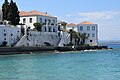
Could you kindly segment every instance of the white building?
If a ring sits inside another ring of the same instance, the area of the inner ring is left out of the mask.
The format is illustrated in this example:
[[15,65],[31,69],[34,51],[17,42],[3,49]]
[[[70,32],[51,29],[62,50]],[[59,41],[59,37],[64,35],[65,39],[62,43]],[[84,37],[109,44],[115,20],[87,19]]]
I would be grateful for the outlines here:
[[21,37],[21,29],[16,27],[9,26],[5,25],[0,25],[0,45],[3,45],[3,42],[6,42],[7,43],[6,46],[14,46],[17,42],[17,40],[18,42]]
[[0,10],[0,24],[2,22],[3,14],[2,15],[2,10]]
[[[24,35],[15,46],[32,46],[36,47],[48,45],[48,44],[52,46],[56,46],[60,44],[59,43],[61,39],[62,36],[61,35],[58,31],[57,18],[49,15],[46,13],[44,13],[36,11],[32,11],[28,12],[23,11],[21,12],[20,13],[20,23],[25,24],[24,27],[25,28],[31,27],[30,28],[30,30],[26,32],[26,31],[24,32],[28,33]],[[42,28],[42,32],[41,30],[40,32],[35,30],[33,24],[37,22],[43,24]]]
[[[14,27],[7,24],[3,25],[0,25],[0,45],[2,46],[5,41],[7,43],[6,46],[13,46],[17,47],[22,46],[27,46],[25,47],[29,46],[36,47],[48,45],[54,46],[58,46],[60,42],[62,46],[62,44],[64,41],[65,36],[62,35],[58,30],[57,18],[49,15],[47,13],[37,12],[39,11],[34,11],[26,12],[22,11],[21,13],[20,11],[20,23],[23,25],[18,25],[16,28],[14,25]],[[42,31],[40,32],[35,30],[33,24],[37,22],[43,24],[42,29]],[[1,17],[1,22],[2,20],[2,13],[0,13]],[[24,30],[23,31],[23,26],[26,29]],[[29,28],[30,28],[28,32],[27,29]],[[25,32],[24,36],[23,33],[23,32]]]
[[69,31],[71,29],[75,31],[77,31],[77,25],[73,23],[68,24],[66,26],[66,30]]
[[42,24],[43,25],[42,28],[42,32],[57,32],[58,31],[57,22],[57,17],[51,16],[46,13],[44,13],[36,11],[24,12],[26,11],[21,11],[20,14],[20,23],[25,24],[25,25],[28,29],[29,26],[31,30],[32,29],[34,28],[33,24],[37,22]]
[[98,45],[98,25],[94,23],[85,21],[86,22],[81,22],[81,23],[77,25],[77,32],[84,33],[86,33],[88,37],[89,38],[85,40],[85,44],[96,45]]

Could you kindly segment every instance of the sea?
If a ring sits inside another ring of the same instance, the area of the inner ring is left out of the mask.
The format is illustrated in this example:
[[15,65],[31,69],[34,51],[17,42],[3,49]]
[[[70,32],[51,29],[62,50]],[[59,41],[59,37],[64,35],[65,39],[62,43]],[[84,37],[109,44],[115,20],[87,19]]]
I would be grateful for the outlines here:
[[114,50],[95,50],[70,52],[34,52],[30,54],[25,54],[7,55],[0,55],[0,80],[120,80],[120,45],[118,44],[111,44],[107,46],[114,48],[112,49]]

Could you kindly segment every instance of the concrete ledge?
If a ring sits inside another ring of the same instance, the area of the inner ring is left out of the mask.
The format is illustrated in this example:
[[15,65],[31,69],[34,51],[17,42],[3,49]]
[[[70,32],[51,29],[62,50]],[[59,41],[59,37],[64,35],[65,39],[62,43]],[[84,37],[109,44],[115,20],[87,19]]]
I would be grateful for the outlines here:
[[[106,46],[75,46],[74,48],[71,46],[58,47],[52,46],[46,46],[42,47],[0,47],[0,54],[21,54],[25,52],[27,53],[31,52],[40,51],[46,52],[44,51],[76,51],[87,50],[91,50],[92,48],[92,50],[96,49],[97,50],[104,49],[108,49],[108,47]],[[111,47],[110,49],[112,49]]]

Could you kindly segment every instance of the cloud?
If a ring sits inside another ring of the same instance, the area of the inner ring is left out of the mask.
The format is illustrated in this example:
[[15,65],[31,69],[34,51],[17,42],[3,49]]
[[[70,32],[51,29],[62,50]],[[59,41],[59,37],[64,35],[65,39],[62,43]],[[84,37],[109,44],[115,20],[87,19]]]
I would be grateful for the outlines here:
[[77,15],[81,18],[87,20],[100,20],[113,19],[115,17],[120,15],[120,12],[110,11],[103,11],[99,12],[86,12],[78,13]]
[[120,21],[119,16],[120,18],[120,11],[96,11],[94,12],[81,12],[73,13],[69,13],[65,15],[60,17],[59,19],[64,20],[69,23],[73,22],[74,23],[79,23],[83,21],[89,21],[96,22],[102,24],[100,23],[105,24],[105,23],[108,24],[118,24],[119,22],[117,21]]
[[71,17],[73,15],[67,14],[66,17]]

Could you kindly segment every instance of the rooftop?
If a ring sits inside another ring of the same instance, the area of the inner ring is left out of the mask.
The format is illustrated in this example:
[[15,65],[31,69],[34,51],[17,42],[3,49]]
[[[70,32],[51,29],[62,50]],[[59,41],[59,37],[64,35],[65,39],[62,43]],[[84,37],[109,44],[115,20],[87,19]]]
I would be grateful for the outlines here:
[[20,11],[19,15],[20,13],[20,16],[37,16],[37,15],[50,17],[56,18],[56,17],[49,15],[46,13],[41,12],[35,10],[28,12],[24,11]]
[[65,25],[71,27],[73,27],[77,25],[73,23],[72,23]]
[[85,21],[80,23],[77,25],[84,24],[94,24],[96,23],[90,22]]

